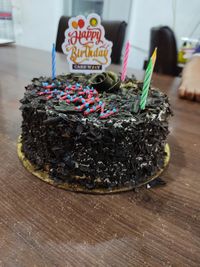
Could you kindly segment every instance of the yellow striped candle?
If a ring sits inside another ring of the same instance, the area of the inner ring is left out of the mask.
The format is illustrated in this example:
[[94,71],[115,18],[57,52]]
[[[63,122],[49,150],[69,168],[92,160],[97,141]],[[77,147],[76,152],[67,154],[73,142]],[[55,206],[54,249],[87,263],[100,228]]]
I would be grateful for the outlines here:
[[143,110],[145,109],[145,107],[148,95],[150,85],[153,72],[154,66],[156,61],[157,53],[157,48],[155,48],[155,49],[152,56],[149,61],[145,74],[144,82],[143,84],[142,93],[140,101],[140,109]]

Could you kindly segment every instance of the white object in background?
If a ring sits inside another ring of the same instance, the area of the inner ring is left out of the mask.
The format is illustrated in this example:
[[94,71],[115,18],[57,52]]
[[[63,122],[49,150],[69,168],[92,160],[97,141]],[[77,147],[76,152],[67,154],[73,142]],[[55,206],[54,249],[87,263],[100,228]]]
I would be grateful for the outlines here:
[[0,0],[0,44],[5,44],[13,42],[14,40],[13,22],[12,17],[12,9],[11,0]]
[[7,44],[15,42],[14,41],[10,39],[0,38],[0,45],[4,45]]
[[23,33],[22,26],[22,16],[21,5],[21,1],[19,0],[12,0],[12,12],[13,18],[14,30],[14,34],[16,42],[17,42],[21,41]]

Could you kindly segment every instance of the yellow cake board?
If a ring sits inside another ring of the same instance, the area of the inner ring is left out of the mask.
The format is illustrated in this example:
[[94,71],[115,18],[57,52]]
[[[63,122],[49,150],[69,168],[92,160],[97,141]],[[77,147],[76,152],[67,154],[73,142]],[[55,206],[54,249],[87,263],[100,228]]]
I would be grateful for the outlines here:
[[159,177],[164,170],[167,166],[169,162],[170,158],[170,149],[168,144],[165,145],[165,149],[166,155],[163,168],[159,170],[156,174],[152,176],[147,180],[145,182],[141,183],[136,186],[129,186],[119,187],[112,189],[88,189],[82,186],[78,185],[69,184],[66,182],[62,183],[56,182],[52,179],[46,171],[37,170],[36,166],[33,164],[27,159],[22,151],[22,148],[21,137],[19,137],[17,146],[17,150],[18,156],[25,168],[32,174],[45,182],[50,184],[56,187],[67,190],[72,191],[85,193],[100,194],[116,193],[133,190],[135,188],[147,184],[151,181]]

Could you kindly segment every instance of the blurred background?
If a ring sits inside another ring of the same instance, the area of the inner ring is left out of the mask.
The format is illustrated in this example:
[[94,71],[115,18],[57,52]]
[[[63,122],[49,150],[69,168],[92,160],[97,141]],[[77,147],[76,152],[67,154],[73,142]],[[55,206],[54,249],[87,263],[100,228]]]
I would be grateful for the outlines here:
[[[184,64],[190,53],[192,53],[199,41],[200,35],[200,0],[111,0],[33,0],[0,0],[0,44],[8,43],[13,41],[20,45],[50,51],[53,43],[56,39],[59,20],[62,15],[69,17],[81,14],[86,15],[92,12],[98,13],[101,17],[103,21],[124,21],[128,24],[125,30],[125,35],[122,41],[130,40],[131,44],[131,50],[128,64],[131,68],[142,69],[151,52],[153,46],[160,42],[166,51],[170,49],[177,49],[178,64]],[[172,45],[170,37],[166,37],[167,33],[160,31],[160,26],[168,26],[175,39],[175,48],[170,48]],[[160,32],[155,34],[155,26]],[[123,51],[120,57],[123,57]]]

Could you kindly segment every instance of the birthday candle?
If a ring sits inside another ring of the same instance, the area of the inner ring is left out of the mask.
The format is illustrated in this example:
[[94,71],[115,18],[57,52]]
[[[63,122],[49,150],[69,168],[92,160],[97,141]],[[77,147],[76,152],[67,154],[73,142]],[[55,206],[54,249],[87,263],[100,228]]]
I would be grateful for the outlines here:
[[52,51],[52,79],[55,79],[56,77],[56,55],[55,44],[53,44]]
[[121,80],[124,81],[126,76],[127,70],[128,57],[130,49],[130,43],[129,40],[126,44],[124,57],[123,62],[122,72],[121,76]]
[[155,49],[152,56],[149,61],[145,74],[144,82],[143,85],[141,98],[140,103],[140,107],[143,111],[145,109],[146,101],[147,101],[148,93],[152,76],[155,63],[157,55],[157,48],[155,48]]

